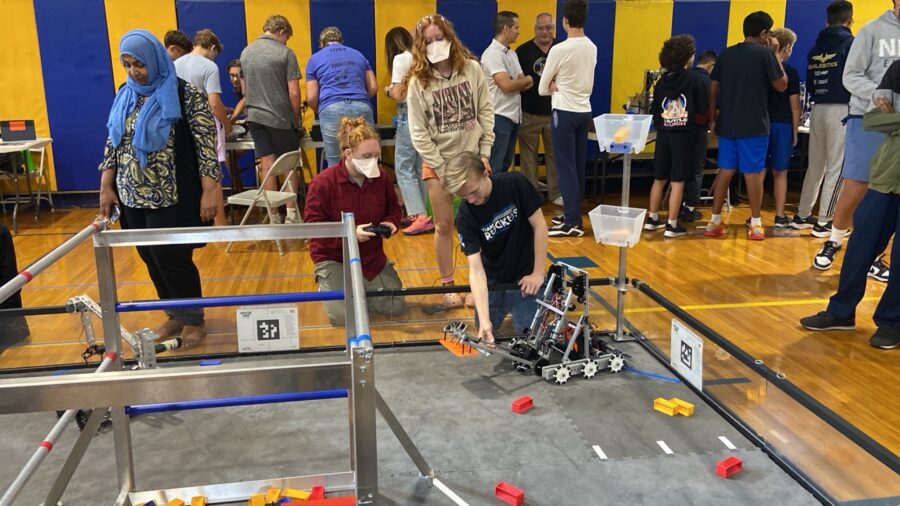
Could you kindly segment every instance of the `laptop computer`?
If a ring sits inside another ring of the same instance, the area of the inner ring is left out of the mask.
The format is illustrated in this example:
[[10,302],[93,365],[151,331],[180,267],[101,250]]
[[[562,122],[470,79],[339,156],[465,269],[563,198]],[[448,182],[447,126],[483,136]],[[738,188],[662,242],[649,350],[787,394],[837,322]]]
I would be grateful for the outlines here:
[[3,142],[32,141],[37,139],[35,128],[33,120],[10,120],[6,121],[0,121],[0,136]]

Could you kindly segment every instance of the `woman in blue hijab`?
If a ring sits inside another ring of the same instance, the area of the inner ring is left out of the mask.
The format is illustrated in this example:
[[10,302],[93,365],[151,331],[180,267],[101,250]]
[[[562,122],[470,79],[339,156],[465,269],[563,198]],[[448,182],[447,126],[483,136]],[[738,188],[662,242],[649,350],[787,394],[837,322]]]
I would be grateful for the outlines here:
[[[125,34],[120,43],[120,60],[127,72],[126,82],[117,92],[107,123],[109,135],[101,165],[100,211],[102,216],[109,216],[113,205],[121,204],[121,223],[125,229],[162,228],[197,226],[214,218],[216,210],[216,183],[222,178],[216,152],[216,133],[214,120],[205,95],[189,84],[177,78],[174,66],[161,43],[147,30],[134,30]],[[199,272],[192,258],[194,245],[137,247],[160,299],[202,297]],[[156,330],[160,339],[180,335],[184,347],[197,345],[206,335],[203,312],[199,309],[167,310],[168,319]]]

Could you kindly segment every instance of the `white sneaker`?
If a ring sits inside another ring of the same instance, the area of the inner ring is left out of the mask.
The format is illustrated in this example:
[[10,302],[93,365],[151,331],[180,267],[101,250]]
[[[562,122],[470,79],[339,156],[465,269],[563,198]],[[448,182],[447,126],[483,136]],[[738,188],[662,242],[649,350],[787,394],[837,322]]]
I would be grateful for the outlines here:
[[271,217],[271,224],[282,224],[284,221],[283,217],[277,212],[273,212],[272,216]]
[[298,224],[303,223],[302,219],[297,210],[288,208],[287,212],[287,216],[283,219],[285,224]]
[[562,207],[564,206],[564,202],[562,197],[560,196],[553,200],[553,204]]

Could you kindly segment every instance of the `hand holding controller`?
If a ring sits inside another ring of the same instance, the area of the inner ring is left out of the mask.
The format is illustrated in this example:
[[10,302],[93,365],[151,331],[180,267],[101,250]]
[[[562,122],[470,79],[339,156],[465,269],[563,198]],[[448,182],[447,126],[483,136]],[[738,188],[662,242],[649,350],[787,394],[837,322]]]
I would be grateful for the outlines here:
[[362,228],[367,232],[368,232],[388,238],[392,236],[392,228],[386,225],[380,224],[378,225],[372,225]]

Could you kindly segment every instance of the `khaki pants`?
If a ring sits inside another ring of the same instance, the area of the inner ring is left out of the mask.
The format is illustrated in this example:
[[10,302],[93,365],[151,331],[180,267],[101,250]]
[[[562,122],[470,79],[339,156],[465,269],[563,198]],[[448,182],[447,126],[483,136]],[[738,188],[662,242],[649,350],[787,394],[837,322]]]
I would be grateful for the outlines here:
[[545,156],[548,194],[550,202],[560,197],[557,179],[557,174],[554,162],[550,129],[550,116],[540,116],[528,114],[523,111],[523,116],[519,131],[518,137],[520,152],[520,166],[523,174],[537,189],[538,185],[538,157],[539,141],[543,140]]
[[[344,267],[342,263],[331,261],[326,261],[315,264],[315,274],[319,291],[335,291],[344,289]],[[368,309],[380,314],[390,316],[397,316],[406,313],[407,309],[405,301],[399,297],[368,297],[367,302]],[[364,279],[364,290],[369,291],[381,289],[397,289],[402,288],[402,284],[397,273],[390,262],[387,262],[381,272],[371,281]],[[343,326],[345,322],[345,300],[323,302],[326,313],[330,323],[335,326]]]

